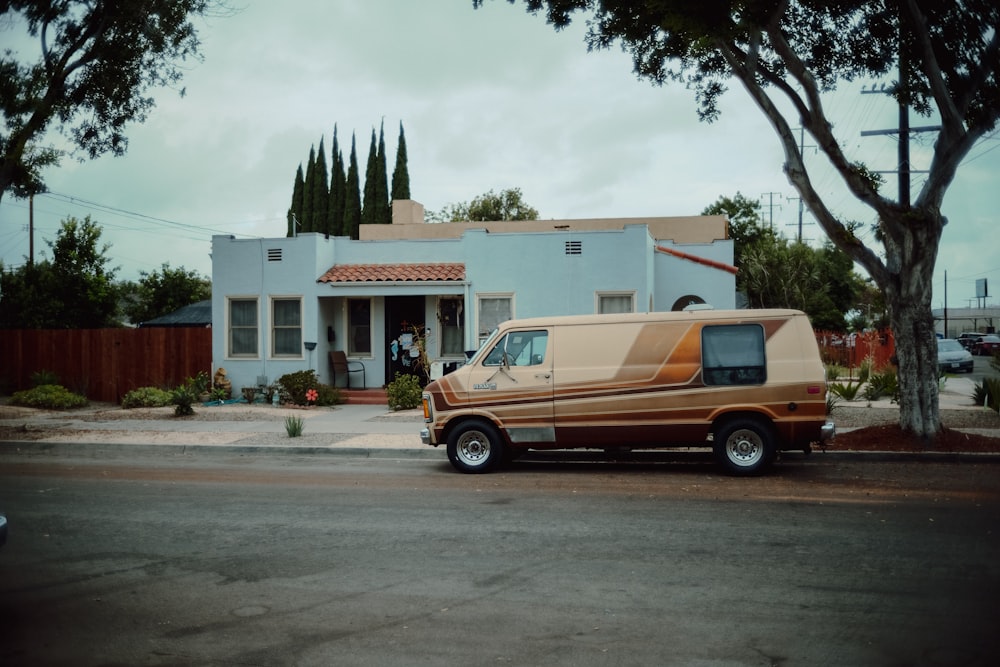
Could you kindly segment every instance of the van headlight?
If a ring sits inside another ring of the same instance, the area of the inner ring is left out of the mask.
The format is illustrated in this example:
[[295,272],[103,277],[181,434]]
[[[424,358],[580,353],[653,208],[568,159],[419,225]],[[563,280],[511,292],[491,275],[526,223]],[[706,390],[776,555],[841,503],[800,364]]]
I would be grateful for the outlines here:
[[427,393],[422,393],[422,403],[424,418],[425,422],[430,423],[433,419],[433,412],[431,402],[431,396]]

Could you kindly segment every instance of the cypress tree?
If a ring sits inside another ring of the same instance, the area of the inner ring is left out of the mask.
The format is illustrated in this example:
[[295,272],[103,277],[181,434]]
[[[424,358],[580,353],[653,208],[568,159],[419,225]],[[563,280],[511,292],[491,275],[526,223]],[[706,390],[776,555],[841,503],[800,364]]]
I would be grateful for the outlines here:
[[301,221],[302,217],[304,186],[304,180],[301,162],[297,169],[293,189],[292,199],[287,218],[287,237],[293,237],[295,234],[294,226],[297,221]]
[[310,232],[314,231],[314,213],[313,209],[314,199],[313,195],[315,179],[315,148],[311,146],[305,175],[303,201],[303,211],[300,220],[301,225],[298,231],[300,233]]
[[323,137],[321,137],[314,170],[313,197],[313,227],[312,231],[329,234],[328,211],[329,204],[328,175]]
[[395,166],[392,177],[392,183],[391,200],[406,200],[410,199],[410,188],[407,161],[406,145],[402,122],[400,122],[400,128]]
[[330,232],[335,235],[350,235],[343,231],[344,210],[346,187],[346,179],[343,156],[339,147],[336,123],[333,134],[332,163],[332,170],[330,188],[328,213],[330,220]]
[[356,140],[352,132],[352,143],[345,192],[345,204],[343,234],[353,239],[359,239],[359,227],[361,220],[361,203],[359,174],[356,151]]
[[366,176],[363,190],[363,194],[361,218],[361,224],[374,224],[377,222],[375,217],[376,213],[375,197],[376,167],[377,154],[376,137],[374,128],[372,128],[371,139],[366,169]]
[[373,204],[374,208],[373,222],[377,224],[391,224],[391,216],[387,175],[387,165],[385,152],[384,129],[384,119],[380,125],[378,147],[375,166],[373,194],[374,200]]

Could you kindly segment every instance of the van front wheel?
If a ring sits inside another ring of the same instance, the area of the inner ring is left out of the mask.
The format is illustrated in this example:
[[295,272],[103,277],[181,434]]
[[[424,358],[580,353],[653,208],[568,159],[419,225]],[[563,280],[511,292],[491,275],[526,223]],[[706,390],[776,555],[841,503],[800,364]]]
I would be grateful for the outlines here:
[[730,474],[745,476],[761,474],[772,462],[776,452],[773,433],[769,425],[761,421],[747,418],[734,420],[725,424],[714,433],[714,454],[718,463]]
[[503,457],[503,446],[500,435],[492,425],[483,421],[476,420],[464,423],[453,430],[448,438],[447,449],[448,458],[454,467],[458,470],[465,473],[485,473],[496,467]]

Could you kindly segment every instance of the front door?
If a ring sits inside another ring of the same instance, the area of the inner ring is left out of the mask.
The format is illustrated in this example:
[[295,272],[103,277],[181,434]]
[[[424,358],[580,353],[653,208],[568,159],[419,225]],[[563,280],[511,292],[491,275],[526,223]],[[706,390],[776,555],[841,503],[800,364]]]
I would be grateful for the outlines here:
[[385,380],[386,385],[394,380],[397,373],[419,375],[424,383],[431,369],[420,368],[417,344],[417,336],[423,335],[425,328],[425,296],[398,296],[386,298],[386,321],[385,342],[388,363],[386,365],[387,372]]

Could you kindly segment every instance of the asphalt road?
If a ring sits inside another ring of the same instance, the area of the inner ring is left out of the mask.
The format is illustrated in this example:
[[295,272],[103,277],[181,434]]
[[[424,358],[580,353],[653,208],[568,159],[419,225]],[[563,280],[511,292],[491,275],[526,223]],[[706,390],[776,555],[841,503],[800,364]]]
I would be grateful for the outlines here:
[[0,508],[10,516],[10,541],[0,552],[0,665],[23,665],[995,665],[1000,659],[1000,523],[1000,478],[997,465],[845,462],[815,456],[781,464],[780,473],[758,479],[723,478],[709,462],[618,465],[603,463],[525,463],[491,476],[455,474],[446,462],[213,456],[97,461],[0,457]]

